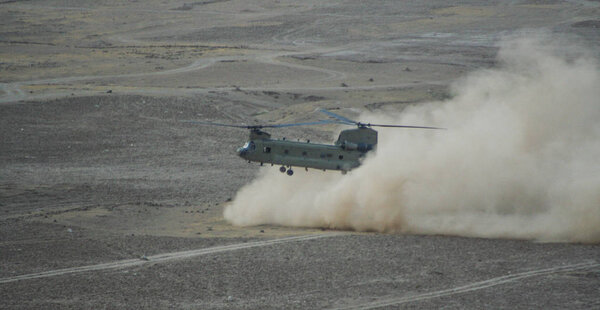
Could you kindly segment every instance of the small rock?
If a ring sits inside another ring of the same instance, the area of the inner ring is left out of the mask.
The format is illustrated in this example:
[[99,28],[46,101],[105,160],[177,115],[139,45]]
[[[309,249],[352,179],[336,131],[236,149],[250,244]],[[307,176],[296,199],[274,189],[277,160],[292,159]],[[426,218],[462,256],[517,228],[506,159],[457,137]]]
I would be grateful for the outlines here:
[[107,93],[112,93],[112,90],[107,90],[106,94]]

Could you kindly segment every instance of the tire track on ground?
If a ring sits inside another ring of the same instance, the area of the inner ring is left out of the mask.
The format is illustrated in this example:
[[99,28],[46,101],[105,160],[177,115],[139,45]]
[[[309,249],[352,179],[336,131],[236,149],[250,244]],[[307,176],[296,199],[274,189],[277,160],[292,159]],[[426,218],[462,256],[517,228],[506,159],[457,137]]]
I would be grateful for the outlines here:
[[166,253],[154,255],[137,259],[129,259],[93,265],[84,266],[60,269],[3,278],[0,279],[0,284],[9,283],[24,280],[43,278],[86,272],[125,268],[138,266],[146,264],[153,264],[160,263],[172,260],[190,258],[198,256],[245,249],[279,244],[283,243],[305,241],[329,237],[339,236],[339,233],[329,233],[331,234],[313,235],[308,235],[276,239],[221,246],[192,250]]
[[491,287],[517,281],[527,278],[538,276],[542,276],[585,269],[600,268],[600,263],[593,261],[588,262],[554,267],[507,275],[469,284],[462,286],[410,296],[385,298],[377,301],[356,305],[352,305],[345,307],[333,308],[336,309],[373,309],[398,305],[413,302],[458,294],[466,293]]
[[[211,58],[199,59],[190,64],[185,66],[167,70],[154,72],[144,72],[121,74],[115,74],[91,76],[77,76],[53,78],[5,83],[0,83],[0,91],[4,92],[4,95],[0,94],[0,103],[14,102],[22,100],[30,100],[40,98],[35,96],[30,95],[22,90],[21,87],[25,86],[45,84],[60,84],[76,82],[110,79],[129,78],[166,75],[185,73],[206,68],[221,60],[231,58],[229,57],[213,57]],[[73,92],[67,92],[62,95],[65,96]]]

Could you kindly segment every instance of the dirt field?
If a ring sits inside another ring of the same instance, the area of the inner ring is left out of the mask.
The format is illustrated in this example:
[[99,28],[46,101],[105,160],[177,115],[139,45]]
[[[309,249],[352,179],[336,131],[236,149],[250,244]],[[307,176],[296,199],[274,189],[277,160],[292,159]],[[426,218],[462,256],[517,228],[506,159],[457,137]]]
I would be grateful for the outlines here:
[[[0,1],[0,308],[138,308],[259,309],[491,308],[600,309],[600,247],[595,244],[538,243],[530,241],[369,233],[274,226],[236,227],[223,220],[223,209],[260,169],[277,169],[247,163],[235,156],[235,149],[246,141],[247,131],[230,128],[195,126],[181,121],[190,119],[234,123],[276,123],[317,120],[316,108],[338,108],[349,116],[361,111],[400,111],[407,106],[452,97],[448,84],[474,70],[494,67],[499,38],[515,32],[539,30],[576,36],[584,43],[600,51],[600,2],[596,1],[481,1],[409,3],[394,1],[242,1],[212,0],[187,3],[168,1],[32,1]],[[331,143],[339,127],[325,126],[276,130],[274,136]]]

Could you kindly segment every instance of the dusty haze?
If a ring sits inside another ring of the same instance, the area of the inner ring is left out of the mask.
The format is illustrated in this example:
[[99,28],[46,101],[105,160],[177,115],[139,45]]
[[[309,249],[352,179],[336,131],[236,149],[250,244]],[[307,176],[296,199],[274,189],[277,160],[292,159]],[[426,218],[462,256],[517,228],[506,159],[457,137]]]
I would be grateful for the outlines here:
[[240,190],[232,204],[225,211],[225,219],[236,225],[271,224],[371,231],[453,235],[498,238],[518,238],[545,241],[600,242],[600,68],[590,51],[568,39],[542,34],[506,38],[500,45],[497,68],[473,73],[453,86],[454,99],[443,102],[434,102],[413,107],[396,116],[361,115],[361,120],[412,125],[441,126],[450,129],[445,131],[379,129],[378,152],[367,158],[362,166],[347,175],[314,171],[296,174],[291,178],[273,169],[262,169],[257,179]]

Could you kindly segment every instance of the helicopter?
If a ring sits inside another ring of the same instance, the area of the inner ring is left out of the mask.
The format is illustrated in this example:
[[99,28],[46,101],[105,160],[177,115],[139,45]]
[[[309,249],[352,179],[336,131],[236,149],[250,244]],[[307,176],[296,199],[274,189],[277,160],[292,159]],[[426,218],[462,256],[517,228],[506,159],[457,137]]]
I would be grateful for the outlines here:
[[[303,167],[307,172],[309,168],[324,170],[339,170],[343,175],[349,171],[360,166],[363,159],[367,153],[376,149],[378,136],[376,131],[370,127],[408,128],[419,129],[434,129],[438,130],[446,128],[418,126],[361,123],[324,109],[318,111],[325,114],[334,119],[323,120],[312,122],[264,125],[242,125],[197,121],[183,121],[201,125],[243,128],[250,130],[248,141],[241,147],[237,149],[237,155],[249,162],[258,162],[262,166],[265,162],[274,165],[281,165],[279,171],[290,176],[294,174],[293,167]],[[270,134],[261,129],[268,128],[278,128],[298,126],[325,125],[323,124],[331,124],[354,125],[358,128],[342,130],[333,145],[313,143],[308,140],[304,142],[281,139],[272,139]]]

